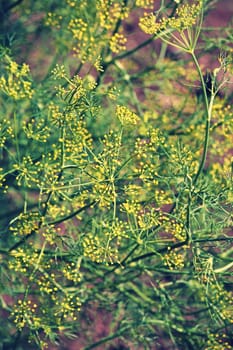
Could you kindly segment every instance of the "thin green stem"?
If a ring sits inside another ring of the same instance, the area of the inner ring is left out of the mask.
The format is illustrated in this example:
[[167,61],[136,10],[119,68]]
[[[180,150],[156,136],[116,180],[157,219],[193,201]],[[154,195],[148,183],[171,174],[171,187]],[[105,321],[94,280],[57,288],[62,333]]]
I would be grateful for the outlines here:
[[84,348],[83,350],[90,350],[96,348],[96,347],[101,345],[111,340],[120,336],[125,333],[125,332],[129,330],[130,326],[124,326],[126,327],[122,328],[116,332],[108,336],[103,338],[96,342]]
[[196,174],[193,181],[193,185],[194,187],[204,168],[205,163],[206,161],[209,142],[210,124],[212,109],[213,102],[214,98],[213,94],[210,101],[210,104],[208,100],[207,91],[203,75],[198,61],[194,52],[195,51],[190,51],[191,56],[196,67],[201,83],[204,99],[204,104],[206,120],[205,131],[205,136],[203,150],[202,156],[197,173]]
[[16,147],[17,161],[20,162],[20,152],[19,148],[18,133],[18,125],[16,117],[16,113],[14,110],[14,127],[15,139]]
[[69,215],[61,218],[55,221],[51,222],[50,222],[46,225],[56,225],[65,221],[67,221],[71,219],[85,210],[91,207],[97,203],[97,201],[93,201],[88,204],[78,209]]
[[157,62],[159,61],[159,62],[163,60],[165,58],[167,49],[168,48],[168,44],[166,42],[162,41],[161,47]]

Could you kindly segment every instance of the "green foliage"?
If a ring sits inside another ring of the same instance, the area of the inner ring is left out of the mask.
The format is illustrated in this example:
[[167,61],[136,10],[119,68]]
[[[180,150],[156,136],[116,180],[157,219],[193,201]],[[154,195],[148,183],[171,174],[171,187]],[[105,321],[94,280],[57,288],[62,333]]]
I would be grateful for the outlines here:
[[[0,116],[0,200],[1,239],[0,244],[1,274],[1,318],[0,335],[3,348],[17,349],[32,348],[45,349],[50,343],[61,349],[62,342],[77,337],[85,350],[100,346],[104,349],[119,342],[132,349],[146,348],[223,350],[231,348],[233,314],[232,281],[232,240],[233,166],[232,151],[233,111],[230,103],[232,96],[229,87],[232,71],[231,28],[226,29],[226,35],[216,41],[205,30],[203,21],[212,1],[162,1],[155,12],[154,1],[145,0],[103,1],[81,1],[77,0],[34,2],[24,0],[2,10],[0,63],[1,67],[0,84],[1,111]],[[97,339],[94,330],[91,335],[87,319],[89,310],[109,320],[105,338]],[[206,76],[200,64],[201,55],[209,51],[216,56],[216,67]],[[179,50],[172,54],[172,46]]]

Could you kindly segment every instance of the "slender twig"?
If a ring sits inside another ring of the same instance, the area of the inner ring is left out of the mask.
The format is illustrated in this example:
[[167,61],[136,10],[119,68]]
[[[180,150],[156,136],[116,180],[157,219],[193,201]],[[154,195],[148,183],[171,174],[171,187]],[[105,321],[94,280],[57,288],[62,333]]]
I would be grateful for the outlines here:
[[107,342],[120,336],[129,330],[130,326],[126,326],[122,328],[121,329],[114,333],[109,335],[110,336],[105,337],[94,343],[84,348],[83,350],[90,350],[96,348],[96,347],[101,345]]
[[[51,222],[50,222],[46,225],[55,225],[68,220],[72,218],[83,211],[89,208],[97,202],[95,201],[92,202],[80,208],[76,211],[72,213],[68,216],[62,218],[58,220]],[[29,238],[33,236],[37,231],[32,231],[31,233],[27,235],[22,239],[18,242],[13,245],[13,246],[9,248],[8,253],[16,249],[26,242]],[[38,228],[42,228],[42,221],[40,227]],[[5,254],[8,252],[3,251],[4,255]]]
[[198,72],[199,77],[201,82],[202,89],[204,97],[204,103],[206,118],[205,132],[205,136],[203,150],[202,157],[196,174],[193,180],[193,185],[194,187],[201,174],[204,168],[205,163],[206,161],[209,142],[210,125],[213,103],[215,95],[213,92],[211,96],[210,103],[208,100],[207,91],[203,75],[198,61],[194,52],[195,51],[191,51],[190,53],[191,55]]
[[93,201],[84,206],[71,213],[70,215],[63,217],[55,221],[50,222],[46,225],[56,225],[65,221],[69,220],[77,215],[83,211],[91,207],[97,203],[97,201]]

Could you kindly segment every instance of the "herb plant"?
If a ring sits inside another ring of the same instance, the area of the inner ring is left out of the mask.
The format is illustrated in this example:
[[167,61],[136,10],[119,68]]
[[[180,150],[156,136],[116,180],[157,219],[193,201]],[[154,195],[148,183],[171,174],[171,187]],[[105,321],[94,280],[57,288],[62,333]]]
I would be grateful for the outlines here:
[[[218,1],[203,0],[185,1],[122,0],[116,1],[99,0],[33,1],[3,2],[1,6],[0,91],[1,110],[0,115],[0,200],[1,239],[0,243],[1,275],[1,316],[0,337],[3,349],[46,349],[53,345],[58,349],[76,339],[79,349],[183,349],[224,350],[232,348],[233,299],[232,294],[232,249],[233,160],[232,156],[233,120],[231,79],[232,73],[232,27],[226,27],[218,40],[213,39],[217,29],[205,27],[205,17]],[[109,320],[103,335],[98,337],[90,322],[93,317]],[[207,71],[200,62],[205,53],[214,58],[214,64]]]

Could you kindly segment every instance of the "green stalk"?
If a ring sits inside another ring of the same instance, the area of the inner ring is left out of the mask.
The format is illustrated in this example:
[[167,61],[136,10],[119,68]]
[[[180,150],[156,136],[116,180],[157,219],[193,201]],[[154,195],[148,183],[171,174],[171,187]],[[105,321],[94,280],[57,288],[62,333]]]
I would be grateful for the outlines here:
[[214,95],[212,94],[210,102],[208,100],[207,92],[204,79],[202,74],[201,69],[195,54],[194,51],[190,51],[193,60],[197,70],[200,79],[204,97],[204,103],[206,119],[205,130],[205,136],[203,150],[202,156],[197,173],[196,174],[193,181],[193,186],[195,185],[201,173],[202,172],[206,161],[209,142],[210,127],[210,123],[212,110]]
[[96,347],[101,345],[111,340],[121,336],[123,334],[127,332],[130,328],[130,326],[127,326],[123,327],[119,330],[114,333],[107,336],[92,344],[84,348],[83,350],[90,350],[96,348]]
[[20,158],[21,160],[19,147],[18,132],[18,125],[16,116],[16,112],[15,110],[13,114],[14,120],[14,128],[15,138],[16,150],[17,160],[20,164]]

